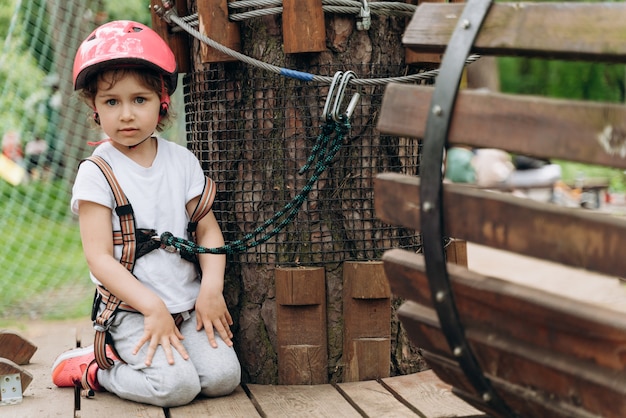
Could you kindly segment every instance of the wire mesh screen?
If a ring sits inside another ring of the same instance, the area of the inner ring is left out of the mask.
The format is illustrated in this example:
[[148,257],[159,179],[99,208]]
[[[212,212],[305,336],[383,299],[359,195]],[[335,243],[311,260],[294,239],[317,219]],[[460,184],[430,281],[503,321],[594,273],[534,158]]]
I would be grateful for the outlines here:
[[3,232],[3,249],[0,255],[0,318],[25,317],[64,317],[87,314],[93,289],[82,252],[78,224],[69,209],[70,192],[78,162],[90,152],[85,142],[99,137],[87,122],[89,111],[72,93],[72,68],[73,56],[79,44],[96,24],[103,3],[99,0],[31,0],[5,3],[5,13],[0,18],[4,24],[10,16],[10,24],[0,26],[3,42],[0,59],[0,143],[3,149],[0,158],[0,228]]
[[[309,178],[311,173],[299,174],[321,132],[322,116],[329,85],[286,78],[257,69],[247,70],[242,78],[240,65],[221,64],[209,70],[192,73],[185,78],[185,94],[188,146],[200,159],[207,174],[219,184],[214,211],[222,227],[226,242],[237,240],[270,219],[301,191]],[[352,260],[377,260],[385,250],[392,248],[419,248],[419,237],[415,232],[386,225],[377,219],[374,207],[373,184],[376,173],[387,172],[418,174],[420,143],[414,139],[383,136],[376,129],[376,122],[384,91],[384,85],[355,87],[350,85],[346,93],[346,105],[355,92],[361,96],[351,120],[351,128],[336,156],[316,182],[295,218],[272,239],[235,255],[232,261],[262,263],[290,266],[301,264],[321,265]],[[406,67],[368,65],[362,68],[351,66],[351,70],[372,78],[382,78],[406,74]],[[327,65],[307,69],[310,73],[331,76],[338,70],[346,70]],[[259,240],[276,226],[272,225],[254,238]]]

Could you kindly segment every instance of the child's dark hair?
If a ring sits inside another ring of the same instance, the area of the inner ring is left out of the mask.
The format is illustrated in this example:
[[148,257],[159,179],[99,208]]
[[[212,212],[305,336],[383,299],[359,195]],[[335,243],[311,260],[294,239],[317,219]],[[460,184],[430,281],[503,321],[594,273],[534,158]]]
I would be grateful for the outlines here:
[[[134,75],[146,87],[156,92],[161,100],[163,99],[164,88],[166,94],[170,94],[167,91],[167,84],[164,84],[163,75],[145,67],[117,67],[98,72],[98,73],[92,77],[86,80],[84,88],[80,92],[80,98],[91,107],[93,107],[94,100],[98,90],[98,82],[103,81],[109,84],[109,88],[113,86],[118,81],[127,75]],[[156,129],[161,132],[165,129],[170,126],[172,117],[173,117],[171,106],[169,106],[166,113],[162,114]]]

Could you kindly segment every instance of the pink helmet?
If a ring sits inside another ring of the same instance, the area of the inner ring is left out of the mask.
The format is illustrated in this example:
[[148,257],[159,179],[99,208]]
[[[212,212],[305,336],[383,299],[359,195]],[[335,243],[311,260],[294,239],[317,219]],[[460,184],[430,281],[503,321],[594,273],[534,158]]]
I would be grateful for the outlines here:
[[86,81],[90,76],[107,67],[118,65],[144,65],[164,75],[164,79],[170,94],[175,90],[177,83],[176,61],[173,53],[165,41],[152,29],[140,23],[132,21],[119,20],[104,24],[93,31],[81,44],[76,54],[73,69],[74,90],[85,88]]

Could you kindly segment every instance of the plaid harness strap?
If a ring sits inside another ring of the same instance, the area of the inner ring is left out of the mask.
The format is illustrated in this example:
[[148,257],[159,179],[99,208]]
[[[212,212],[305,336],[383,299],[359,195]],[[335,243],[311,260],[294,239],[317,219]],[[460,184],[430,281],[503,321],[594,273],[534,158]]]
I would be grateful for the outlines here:
[[[119,261],[132,275],[136,259],[161,245],[148,237],[157,235],[151,230],[137,229],[132,207],[120,186],[109,164],[102,158],[98,156],[91,156],[82,161],[91,161],[101,170],[112,190],[116,203],[115,211],[119,218],[120,224],[120,231],[113,231],[113,239],[114,245],[122,245],[122,254]],[[101,286],[98,286],[95,293],[92,314],[93,325],[95,330],[94,345],[95,358],[99,368],[106,370],[114,366],[114,361],[106,355],[106,344],[113,345],[108,330],[119,309],[134,312],[138,312]],[[205,177],[204,189],[190,219],[187,229],[189,239],[195,242],[198,222],[210,212],[216,193],[215,183],[210,178]],[[189,316],[190,311],[172,315],[178,327]],[[99,307],[101,302],[105,304],[104,310],[98,314]]]

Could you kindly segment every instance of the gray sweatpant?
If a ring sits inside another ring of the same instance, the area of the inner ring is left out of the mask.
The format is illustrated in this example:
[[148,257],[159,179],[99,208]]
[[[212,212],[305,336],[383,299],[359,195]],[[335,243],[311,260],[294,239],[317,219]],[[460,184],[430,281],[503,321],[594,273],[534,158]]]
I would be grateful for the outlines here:
[[168,364],[163,348],[159,346],[153,358],[152,365],[148,367],[144,365],[148,344],[144,345],[137,355],[133,355],[132,351],[142,336],[144,328],[143,314],[119,311],[110,329],[115,348],[124,362],[116,361],[114,366],[108,370],[98,370],[98,381],[103,388],[117,395],[121,398],[162,407],[173,407],[187,404],[200,394],[212,397],[230,394],[240,384],[241,372],[240,364],[233,348],[227,346],[216,332],[217,348],[211,347],[204,329],[196,332],[196,318],[194,313],[180,325],[180,331],[186,337],[182,341],[189,355],[189,360],[184,360],[178,352],[172,348],[175,364]]

